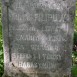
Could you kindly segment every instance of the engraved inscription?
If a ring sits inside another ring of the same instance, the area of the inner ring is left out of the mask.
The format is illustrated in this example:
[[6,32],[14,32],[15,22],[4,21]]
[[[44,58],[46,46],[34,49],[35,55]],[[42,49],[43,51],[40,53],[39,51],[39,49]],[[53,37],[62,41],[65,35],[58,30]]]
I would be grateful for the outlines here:
[[[42,71],[47,72],[53,70],[57,70],[62,67],[63,64],[66,59],[62,58],[64,57],[68,58],[66,54],[67,52],[68,54],[71,50],[69,45],[71,43],[72,37],[71,32],[73,32],[71,22],[69,25],[70,17],[71,16],[67,15],[68,11],[67,11],[68,9],[66,8],[67,4],[66,2],[66,6],[61,3],[57,2],[55,4],[55,0],[49,1],[51,0],[15,0],[15,2],[10,6],[9,7],[9,34],[11,50],[10,50],[12,54],[12,60],[16,66],[28,69],[28,68],[35,69],[44,70]],[[70,67],[67,64],[68,68]],[[63,65],[63,69],[65,69],[64,67]],[[68,50],[69,48],[70,48],[70,50]],[[63,10],[65,9],[66,11]],[[66,43],[69,42],[68,44]]]

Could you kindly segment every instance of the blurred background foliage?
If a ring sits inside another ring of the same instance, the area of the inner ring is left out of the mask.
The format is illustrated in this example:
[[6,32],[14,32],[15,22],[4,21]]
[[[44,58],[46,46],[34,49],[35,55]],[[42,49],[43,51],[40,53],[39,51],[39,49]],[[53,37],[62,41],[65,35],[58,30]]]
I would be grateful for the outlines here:
[[73,62],[72,71],[71,69],[72,73],[72,77],[77,77],[77,3],[76,1],[76,6],[75,17],[75,21],[74,26],[75,24],[74,33],[74,38],[73,51],[72,56]]
[[[73,62],[72,71],[71,69],[72,75],[72,77],[77,77],[77,4],[76,2],[76,7],[75,18],[75,22],[74,26],[75,24],[74,34],[74,38],[73,51],[72,56]],[[4,67],[3,54],[3,46],[2,33],[2,29],[1,16],[1,1],[0,3],[0,77],[2,76]]]
[[2,29],[1,16],[1,1],[0,3],[0,77],[1,77],[3,73],[3,68],[4,70],[3,65],[3,46],[2,33]]

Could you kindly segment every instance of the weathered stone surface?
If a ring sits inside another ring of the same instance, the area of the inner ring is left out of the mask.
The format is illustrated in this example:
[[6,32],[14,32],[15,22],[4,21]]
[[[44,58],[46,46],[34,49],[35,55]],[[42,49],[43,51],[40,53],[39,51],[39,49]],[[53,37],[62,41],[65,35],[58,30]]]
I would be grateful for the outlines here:
[[72,49],[74,25],[73,20],[74,20],[75,8],[75,0],[2,0],[2,5],[3,19],[3,26],[4,44],[4,52],[5,70],[4,77],[8,76],[9,77],[71,77],[71,68],[72,64],[71,57]]

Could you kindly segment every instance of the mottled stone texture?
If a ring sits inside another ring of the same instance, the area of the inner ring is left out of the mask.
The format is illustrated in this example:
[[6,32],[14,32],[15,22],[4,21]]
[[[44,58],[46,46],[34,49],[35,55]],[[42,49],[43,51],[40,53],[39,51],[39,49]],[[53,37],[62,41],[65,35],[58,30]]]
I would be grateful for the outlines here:
[[73,23],[75,15],[75,0],[2,0],[2,18],[3,28],[4,46],[4,68],[4,73],[3,77],[71,77],[71,70],[72,62],[71,58],[73,39],[74,27],[74,23]]

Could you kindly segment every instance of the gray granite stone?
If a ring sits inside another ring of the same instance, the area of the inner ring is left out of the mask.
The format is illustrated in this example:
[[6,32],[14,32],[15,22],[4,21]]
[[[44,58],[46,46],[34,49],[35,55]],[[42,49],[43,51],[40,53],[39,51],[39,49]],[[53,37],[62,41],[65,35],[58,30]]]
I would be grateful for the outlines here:
[[4,73],[3,77],[7,77],[5,76],[12,77],[71,77],[71,71],[72,61],[71,57],[73,40],[74,27],[74,23],[75,7],[75,0],[2,0],[2,16],[3,28],[4,46],[4,62],[5,64]]

